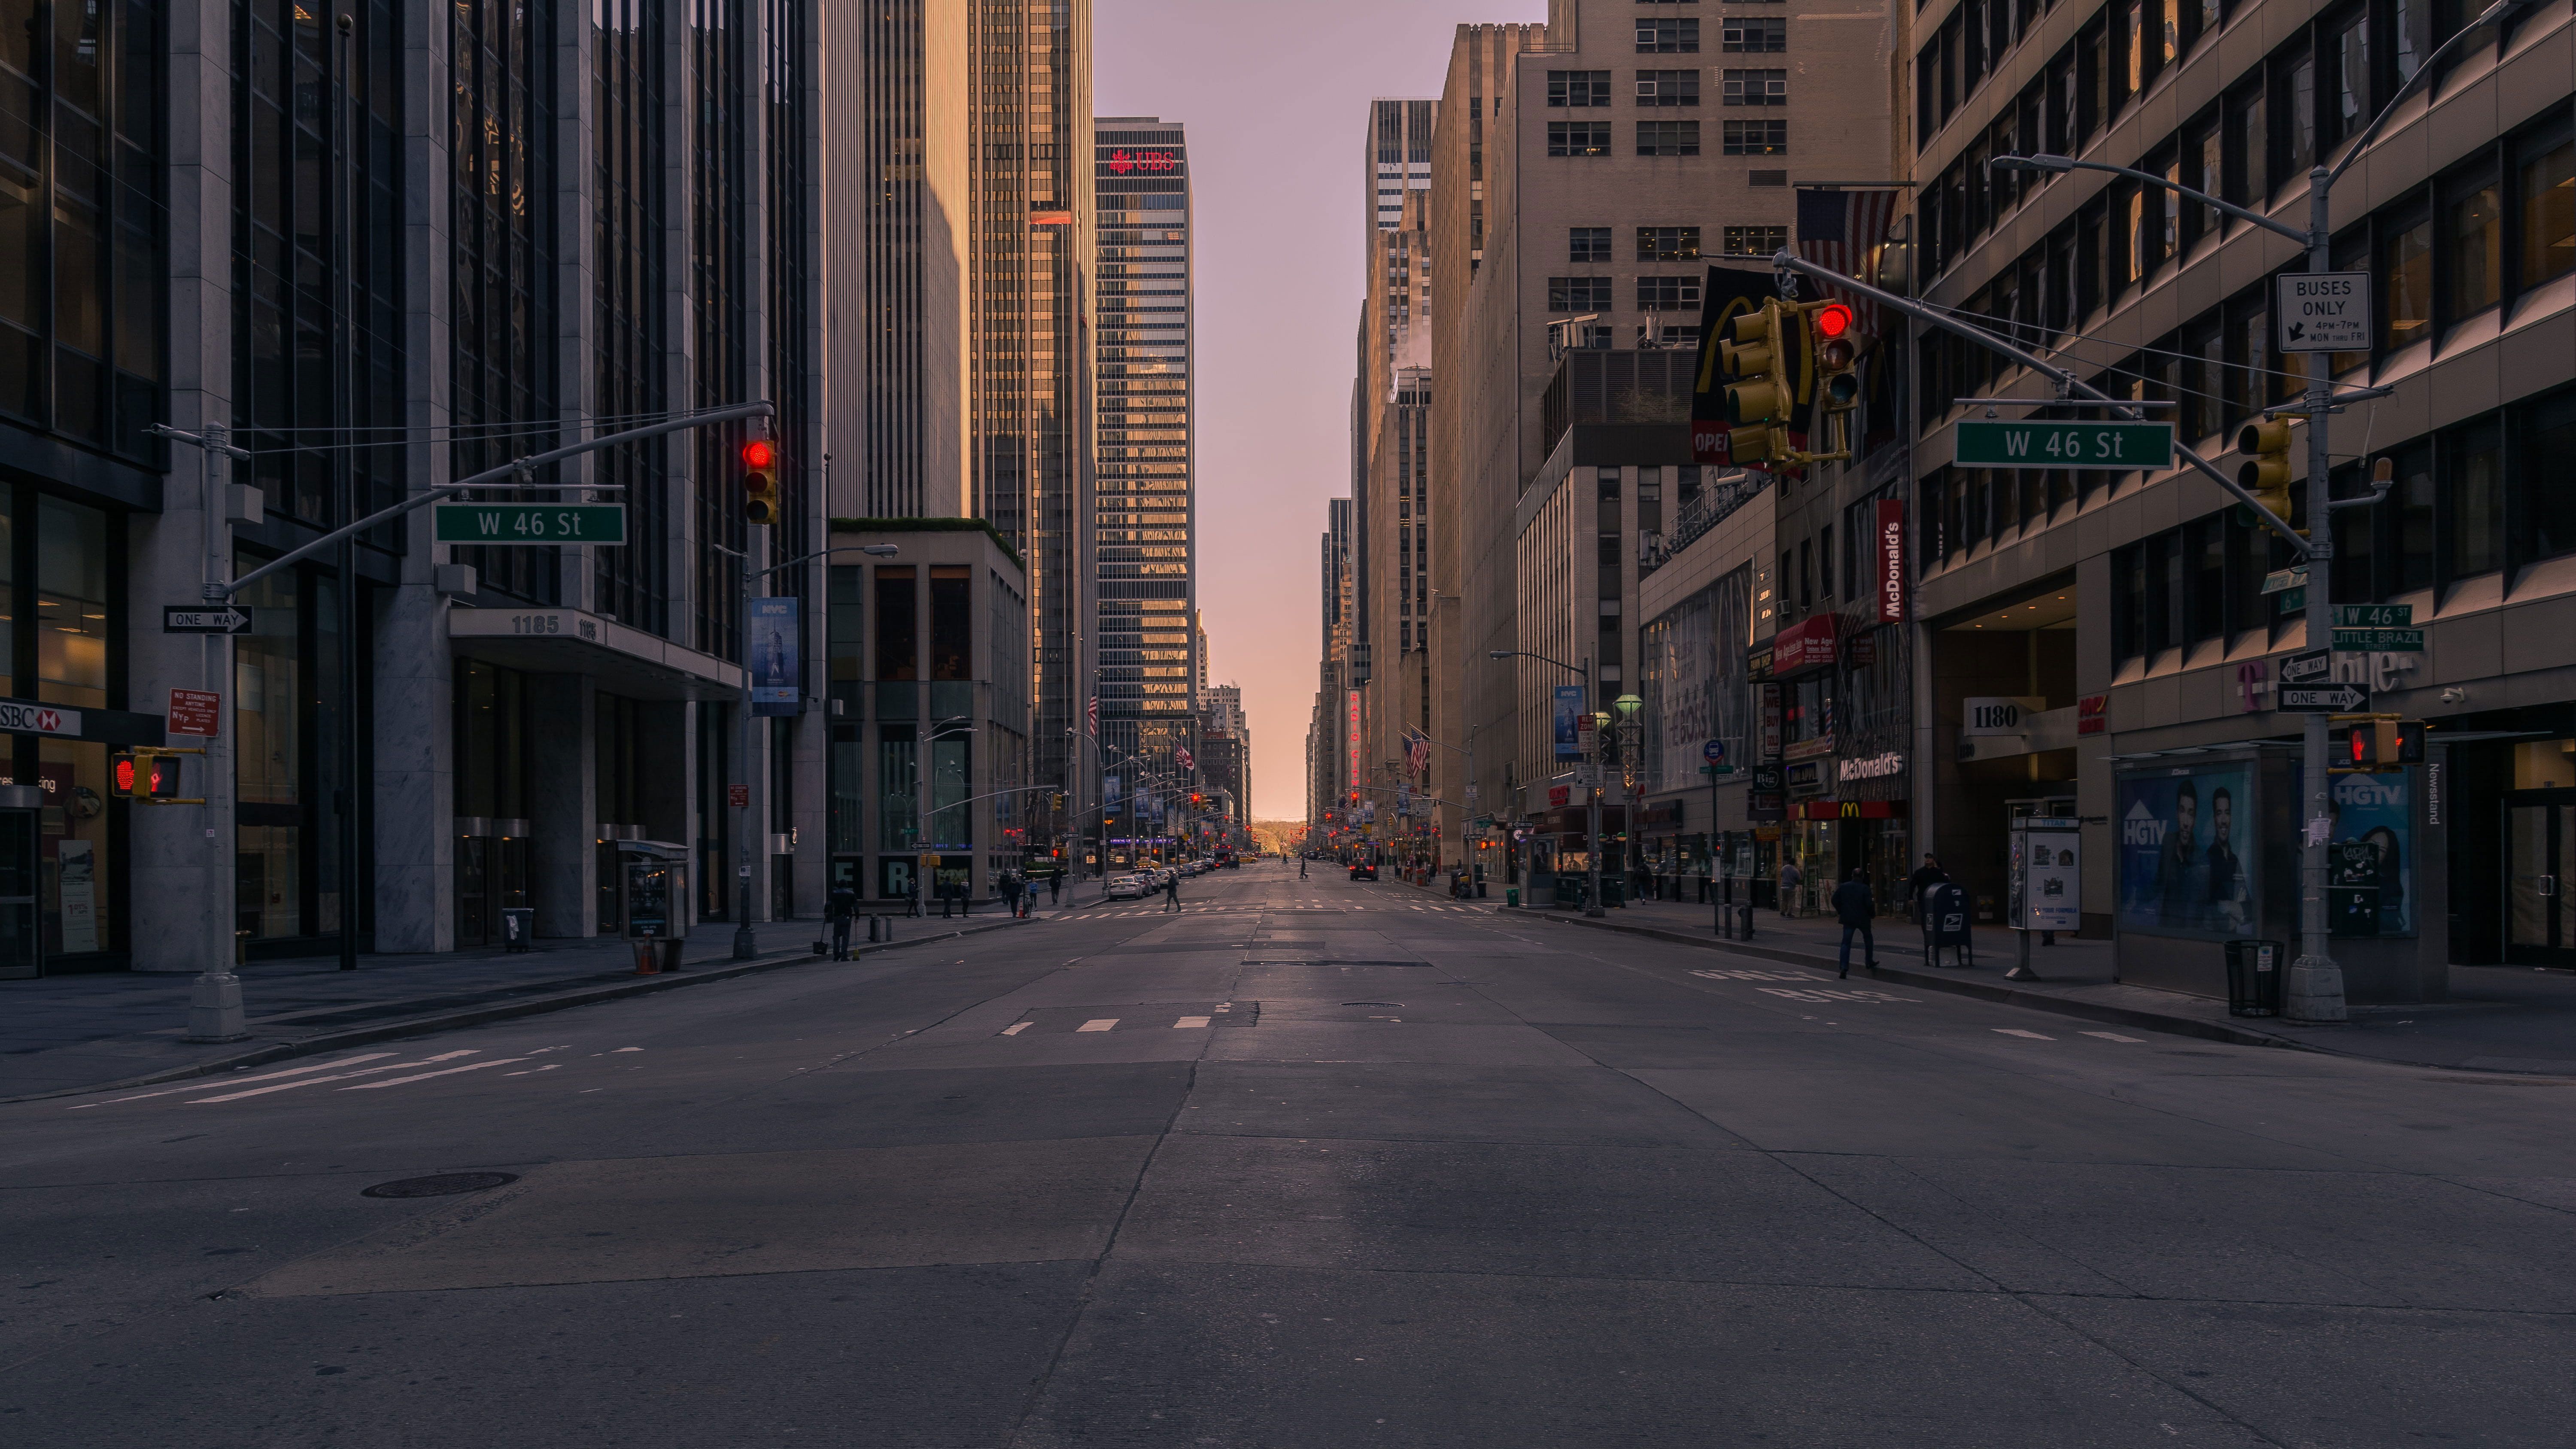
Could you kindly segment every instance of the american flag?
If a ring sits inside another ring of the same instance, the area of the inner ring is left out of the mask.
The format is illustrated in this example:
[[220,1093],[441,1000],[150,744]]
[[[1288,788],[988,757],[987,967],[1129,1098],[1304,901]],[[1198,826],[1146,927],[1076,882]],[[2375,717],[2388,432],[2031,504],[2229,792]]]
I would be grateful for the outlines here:
[[1431,743],[1426,735],[1409,730],[1407,741],[1408,760],[1410,771],[1416,775],[1427,771]]
[[1185,746],[1176,747],[1175,758],[1177,764],[1180,769],[1186,771],[1194,769],[1195,763],[1193,753]]
[[[1858,277],[1869,267],[1871,251],[1882,243],[1891,224],[1897,202],[1895,189],[1841,190],[1801,189],[1797,193],[1795,250],[1801,258],[1845,277]],[[1882,331],[1878,307],[1859,296],[1831,283],[1817,283],[1817,289],[1826,296],[1854,306],[1864,328],[1875,335]]]

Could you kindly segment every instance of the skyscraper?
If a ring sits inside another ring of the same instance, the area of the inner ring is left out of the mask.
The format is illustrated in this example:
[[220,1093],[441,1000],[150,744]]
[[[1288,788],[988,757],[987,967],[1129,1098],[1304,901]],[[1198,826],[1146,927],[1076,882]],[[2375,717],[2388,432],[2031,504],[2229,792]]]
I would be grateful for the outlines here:
[[1033,742],[1038,780],[1066,780],[1086,708],[1091,436],[1089,298],[1092,212],[1079,161],[1090,114],[1091,0],[972,0],[971,102],[974,120],[971,260],[975,316],[971,329],[971,507],[1024,555],[1032,610]]
[[1392,230],[1400,226],[1406,193],[1429,190],[1432,183],[1432,143],[1439,102],[1434,99],[1380,98],[1371,100],[1364,150],[1365,201],[1364,210],[1370,232]]
[[1094,526],[1101,743],[1107,760],[1131,756],[1149,773],[1177,775],[1174,749],[1189,742],[1197,710],[1191,391],[1190,215],[1185,134],[1180,124],[1142,116],[1096,119],[1093,169],[1098,218],[1097,505]]

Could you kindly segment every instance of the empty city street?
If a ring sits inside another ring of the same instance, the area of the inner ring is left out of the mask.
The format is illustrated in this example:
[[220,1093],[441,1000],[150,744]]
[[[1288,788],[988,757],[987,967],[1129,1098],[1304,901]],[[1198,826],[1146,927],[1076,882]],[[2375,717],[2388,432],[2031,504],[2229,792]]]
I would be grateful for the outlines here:
[[[2563,1126],[2576,1085],[2208,1043],[1573,927],[1540,916],[1272,861],[1183,881],[1178,915],[1161,898],[1101,904],[962,939],[188,1081],[0,1107],[0,1438],[26,1446],[617,1445],[1709,1446],[2561,1445],[2576,1407],[2576,1170]],[[497,1185],[427,1198],[368,1195],[381,1184],[474,1172]]]

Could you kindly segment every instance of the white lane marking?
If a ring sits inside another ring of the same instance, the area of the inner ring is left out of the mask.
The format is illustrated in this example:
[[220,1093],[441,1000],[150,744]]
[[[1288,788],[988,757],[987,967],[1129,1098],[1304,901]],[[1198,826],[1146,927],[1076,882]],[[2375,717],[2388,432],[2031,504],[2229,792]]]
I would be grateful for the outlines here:
[[237,1092],[188,1100],[190,1105],[219,1103],[384,1072],[404,1069],[476,1054],[479,1049],[466,1049],[409,1062],[398,1062],[360,1069],[355,1071],[315,1077]]
[[2131,1044],[2142,1044],[2144,1040],[2106,1031],[2087,1031],[2080,1034],[2088,1036],[2115,1042]]
[[1736,969],[1694,969],[1689,974],[1710,979],[1725,979],[1755,981],[1787,981],[1804,982],[1814,980],[1803,975]]
[[442,1076],[482,1069],[493,1066],[510,1064],[528,1058],[509,1058],[477,1063],[430,1072],[358,1084],[341,1090],[360,1090],[384,1088]]
[[644,1050],[643,1048],[630,1046],[614,1049],[611,1054],[631,1052],[640,1052]]
[[1077,1032],[1105,1032],[1114,1028],[1120,1019],[1110,1018],[1108,1019],[1095,1019],[1087,1021],[1077,1028]]
[[1006,1037],[1015,1035],[1027,1029],[1032,1023],[1025,1021],[1020,1021],[1006,1028],[999,1034]]
[[76,1110],[204,1089],[218,1085],[229,1086],[260,1082],[342,1068],[395,1055],[390,1052],[365,1054],[301,1066],[253,1076],[233,1078],[226,1082],[194,1081],[185,1086],[138,1094],[105,1101],[79,1104],[71,1109]]
[[2054,1040],[2053,1037],[2022,1029],[2008,1028],[1996,1028],[1990,1029],[1998,1033],[2029,1039],[2047,1041]]
[[506,1078],[532,1074],[538,1072],[560,1069],[561,1064],[546,1064],[536,1068],[505,1074]]
[[1211,1017],[1204,1015],[1184,1016],[1178,1019],[1174,1024],[1174,1029],[1205,1028],[1210,1027]]

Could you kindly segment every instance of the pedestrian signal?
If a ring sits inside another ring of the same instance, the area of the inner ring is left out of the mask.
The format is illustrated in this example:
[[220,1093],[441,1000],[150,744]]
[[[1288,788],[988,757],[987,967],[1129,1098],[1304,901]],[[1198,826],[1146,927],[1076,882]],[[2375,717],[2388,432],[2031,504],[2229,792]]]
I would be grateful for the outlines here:
[[777,455],[775,445],[766,438],[753,438],[743,444],[740,455],[743,466],[744,516],[747,522],[757,525],[773,525],[779,521],[781,513],[776,471]]

